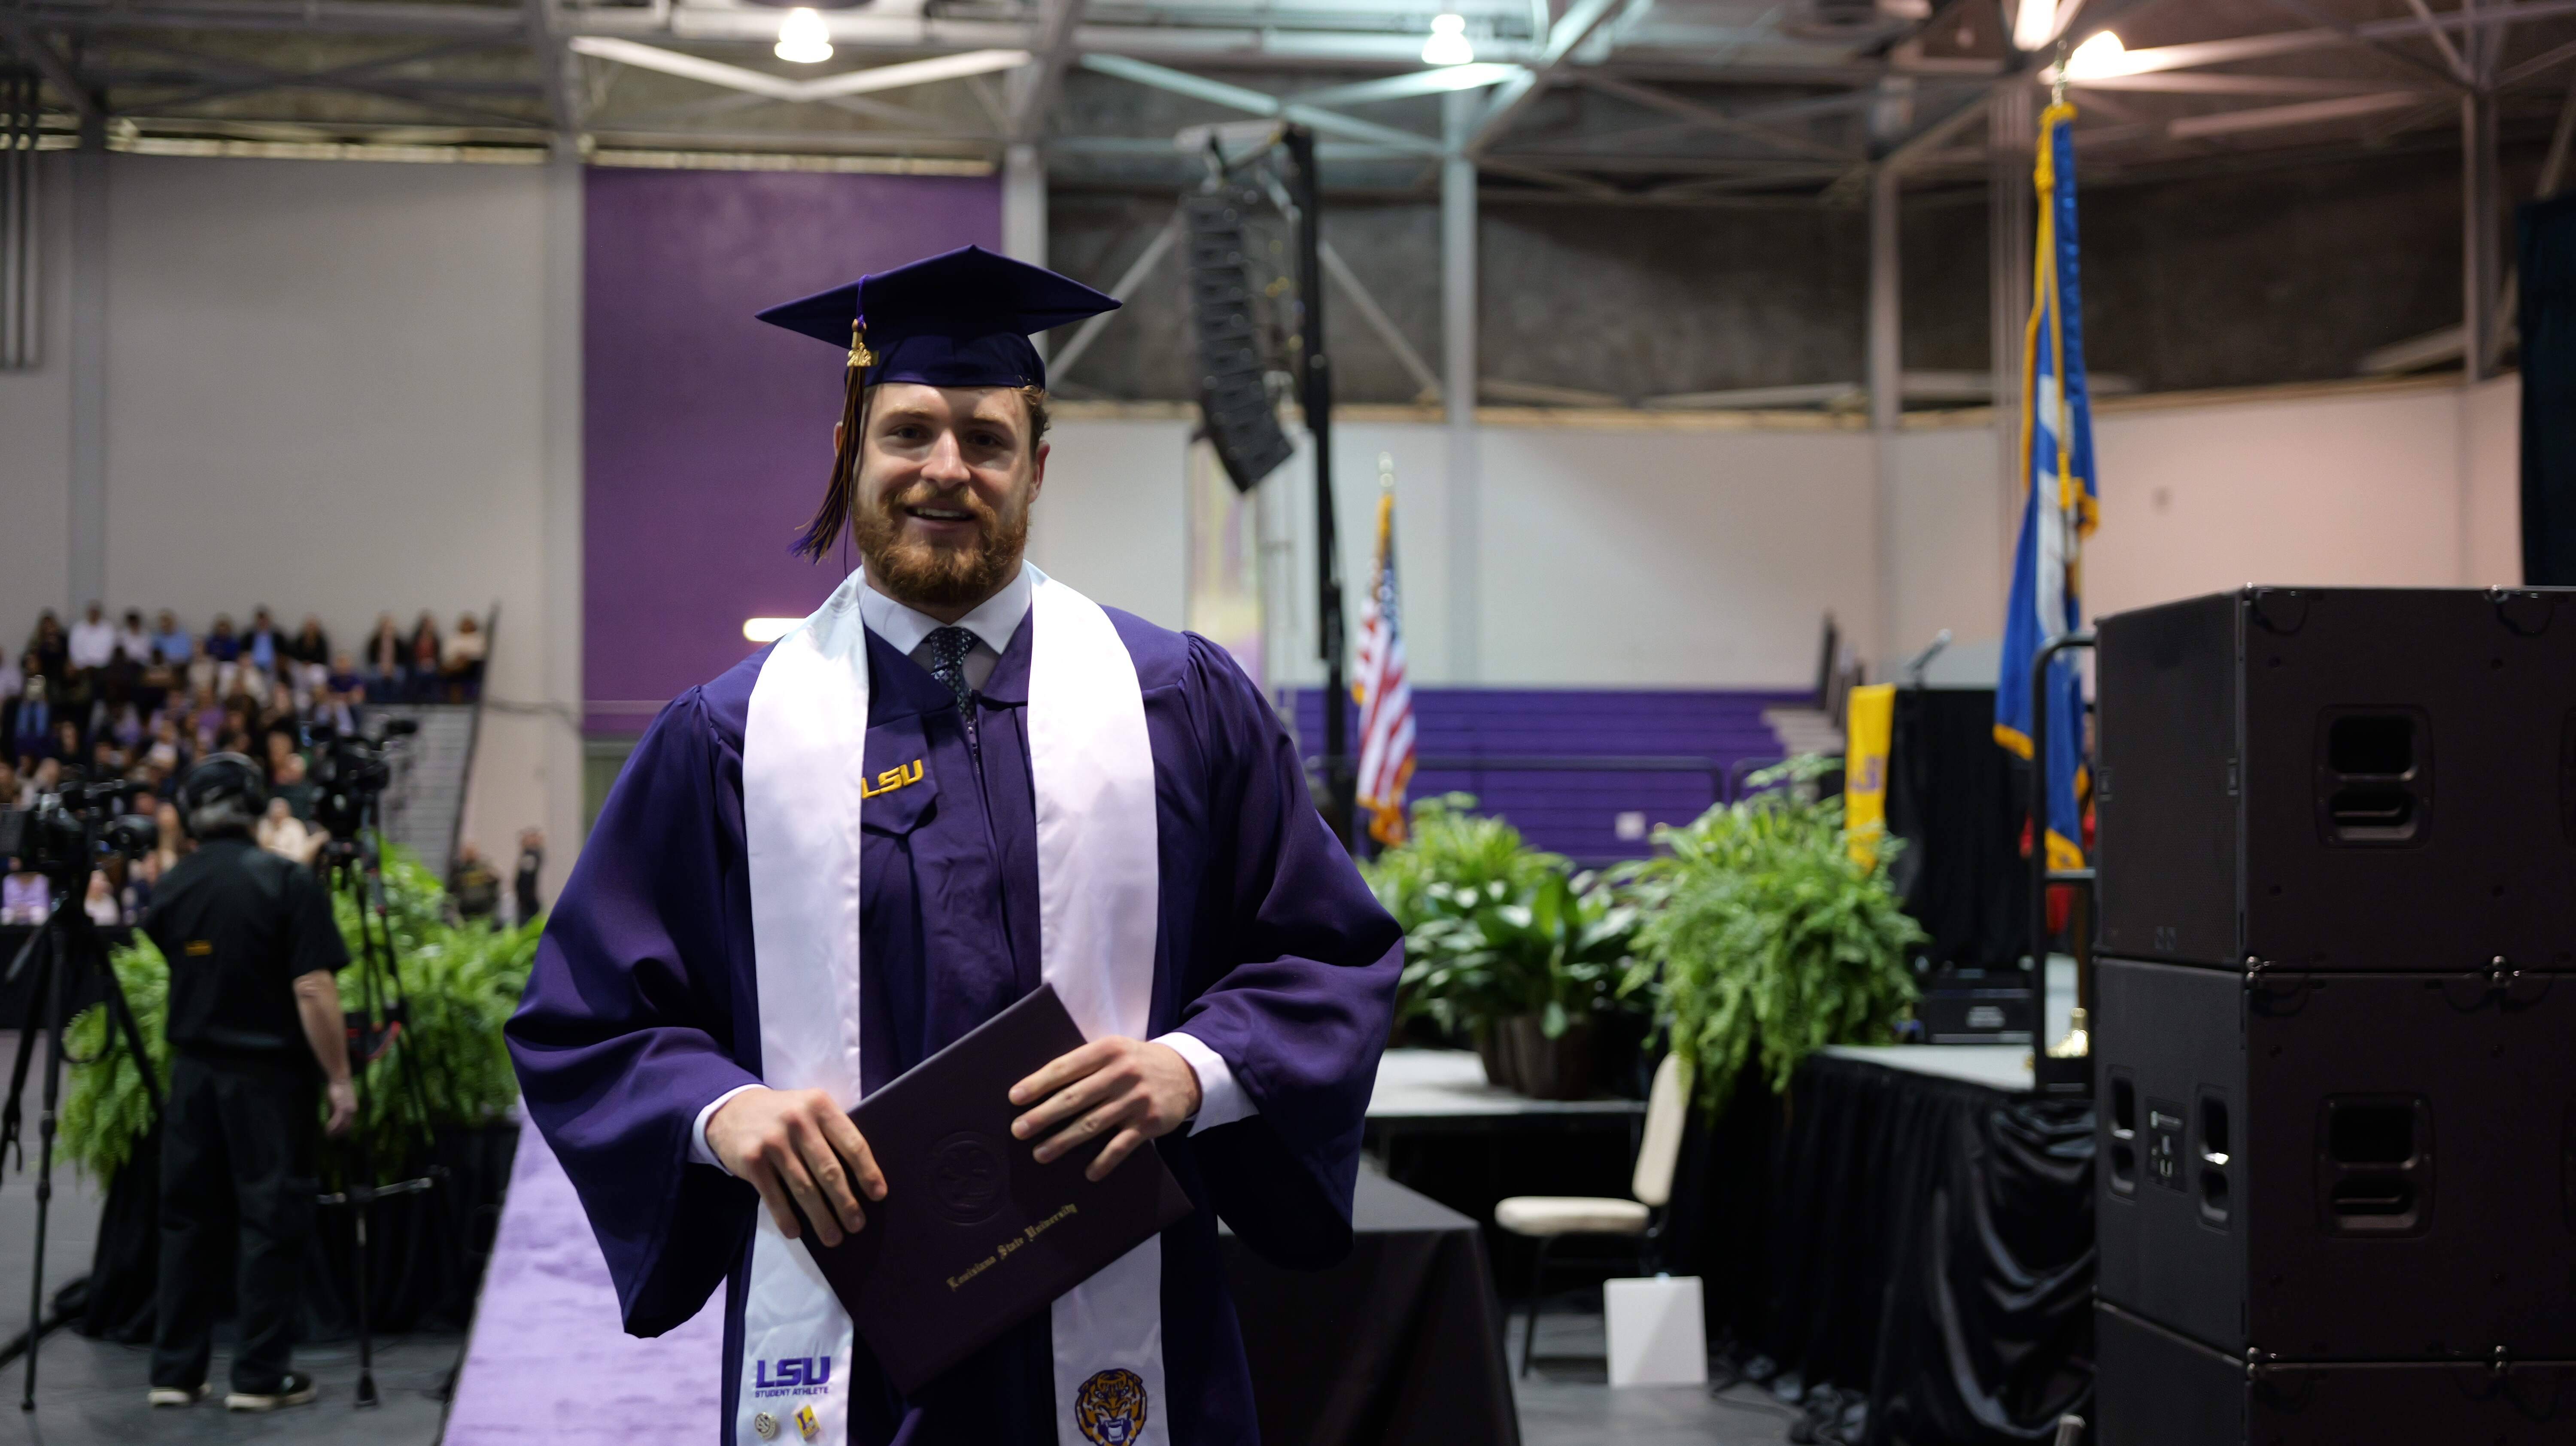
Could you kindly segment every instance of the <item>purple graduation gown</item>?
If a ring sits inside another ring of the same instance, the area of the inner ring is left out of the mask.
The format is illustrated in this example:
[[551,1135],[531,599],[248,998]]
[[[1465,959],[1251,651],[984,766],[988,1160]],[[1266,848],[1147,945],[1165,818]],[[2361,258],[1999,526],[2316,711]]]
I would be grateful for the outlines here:
[[[1155,1142],[1198,1209],[1161,1238],[1165,1400],[1154,1407],[1175,1446],[1249,1446],[1258,1436],[1249,1378],[1218,1252],[1218,1217],[1260,1255],[1287,1265],[1323,1266],[1346,1254],[1362,1126],[1401,964],[1401,938],[1313,807],[1289,737],[1256,688],[1220,648],[1109,610],[1139,674],[1156,779],[1161,887],[1151,1033],[1183,1028],[1221,1055],[1259,1112],[1242,1121]],[[758,1079],[760,1046],[741,789],[743,725],[766,648],[661,712],[621,773],[549,921],[521,1006],[505,1031],[529,1110],[582,1197],[633,1335],[655,1336],[689,1319],[728,1281],[723,1434],[730,1440],[741,1380],[741,1314],[758,1198],[748,1186],[690,1158],[695,1115],[721,1092]],[[867,770],[927,759],[925,782],[873,800],[863,813],[862,1072],[871,1091],[1039,984],[1036,836],[1024,717],[1034,615],[1024,621],[981,693],[976,749],[946,688],[871,632]],[[1051,1446],[1057,1439],[1048,1315],[1042,1312],[908,1399],[885,1382],[862,1340],[855,1342],[849,1435],[853,1446]]]

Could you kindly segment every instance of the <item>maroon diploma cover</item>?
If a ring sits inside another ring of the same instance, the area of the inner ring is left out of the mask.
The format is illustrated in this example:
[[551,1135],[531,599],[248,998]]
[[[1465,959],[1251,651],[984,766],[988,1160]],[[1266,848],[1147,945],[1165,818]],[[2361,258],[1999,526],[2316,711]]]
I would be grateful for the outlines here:
[[1007,1099],[1011,1086],[1086,1041],[1050,986],[1044,985],[869,1096],[850,1114],[887,1180],[887,1199],[862,1203],[867,1224],[836,1247],[823,1248],[800,1219],[801,1238],[891,1382],[907,1395],[1191,1211],[1192,1205],[1153,1147],[1140,1148],[1098,1183],[1083,1174],[1107,1140],[1088,1142],[1044,1165],[1034,1160],[1035,1141],[1014,1140],[1009,1125],[1022,1111]]

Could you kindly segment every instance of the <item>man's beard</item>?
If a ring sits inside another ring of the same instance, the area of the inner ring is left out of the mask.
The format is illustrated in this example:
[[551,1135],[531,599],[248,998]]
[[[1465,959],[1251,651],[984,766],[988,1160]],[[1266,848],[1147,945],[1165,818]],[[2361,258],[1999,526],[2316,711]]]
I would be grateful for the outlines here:
[[[1025,548],[1030,512],[1024,495],[999,511],[968,487],[951,494],[919,484],[899,494],[887,495],[854,509],[851,532],[872,584],[892,598],[916,606],[951,608],[972,606],[997,593],[1017,573]],[[905,508],[932,505],[971,513],[977,532],[972,542],[944,546],[904,534]]]

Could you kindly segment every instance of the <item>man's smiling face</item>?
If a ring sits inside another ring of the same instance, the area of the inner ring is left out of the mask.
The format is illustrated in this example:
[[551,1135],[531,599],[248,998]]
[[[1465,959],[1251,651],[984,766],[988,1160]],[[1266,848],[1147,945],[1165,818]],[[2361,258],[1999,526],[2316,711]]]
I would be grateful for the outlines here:
[[890,596],[922,609],[963,610],[992,595],[1016,573],[1024,549],[1032,504],[1042,486],[1048,447],[1033,443],[1029,404],[1011,388],[941,388],[915,383],[884,383],[867,396],[851,529],[872,581]]

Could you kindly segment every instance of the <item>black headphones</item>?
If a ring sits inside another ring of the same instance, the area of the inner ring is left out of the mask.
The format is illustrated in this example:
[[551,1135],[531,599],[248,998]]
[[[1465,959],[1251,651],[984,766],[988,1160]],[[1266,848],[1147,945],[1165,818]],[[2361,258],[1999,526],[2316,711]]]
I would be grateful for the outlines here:
[[190,769],[178,788],[177,801],[183,827],[202,809],[226,799],[237,800],[244,816],[244,826],[257,819],[268,803],[265,776],[252,759],[238,752],[222,752],[207,756]]

